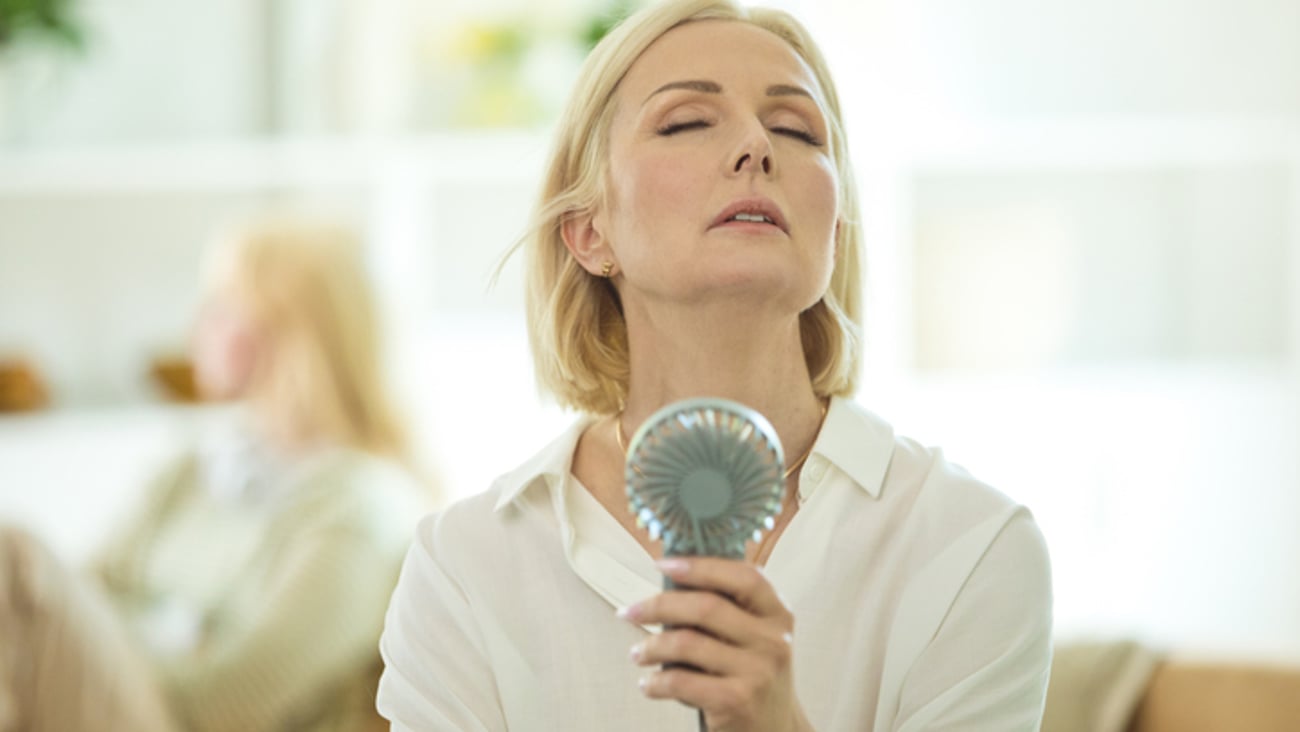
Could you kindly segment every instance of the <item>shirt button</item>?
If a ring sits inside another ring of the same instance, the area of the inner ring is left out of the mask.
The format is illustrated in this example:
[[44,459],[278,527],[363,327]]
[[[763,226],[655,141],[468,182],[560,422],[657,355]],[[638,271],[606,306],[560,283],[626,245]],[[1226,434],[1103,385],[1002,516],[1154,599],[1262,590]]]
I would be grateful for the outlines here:
[[825,470],[825,461],[819,456],[812,456],[809,460],[806,472],[807,478],[814,483],[820,481],[824,474]]

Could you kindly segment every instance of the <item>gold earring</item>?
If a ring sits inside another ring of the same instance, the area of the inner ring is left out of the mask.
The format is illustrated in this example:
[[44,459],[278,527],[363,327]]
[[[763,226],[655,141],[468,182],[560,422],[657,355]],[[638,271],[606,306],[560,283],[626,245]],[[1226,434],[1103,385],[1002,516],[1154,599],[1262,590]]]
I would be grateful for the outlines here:
[[601,277],[606,278],[610,278],[613,268],[613,263],[607,260],[603,262],[601,272]]

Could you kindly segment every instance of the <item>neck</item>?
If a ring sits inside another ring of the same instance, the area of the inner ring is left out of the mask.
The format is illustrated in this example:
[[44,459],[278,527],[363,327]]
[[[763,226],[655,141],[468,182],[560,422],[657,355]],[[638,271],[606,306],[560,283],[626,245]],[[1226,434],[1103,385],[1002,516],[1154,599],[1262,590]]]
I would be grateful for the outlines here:
[[250,403],[247,417],[249,426],[258,441],[276,457],[286,460],[295,460],[307,456],[319,447],[319,441],[314,440],[301,429],[297,429],[293,423],[262,405]]
[[791,461],[810,447],[820,426],[822,405],[814,391],[804,358],[797,316],[768,314],[741,307],[695,308],[679,315],[655,313],[655,318],[630,311],[628,321],[631,375],[628,398],[622,418],[629,434],[656,410],[672,402],[693,397],[718,397],[736,401],[758,411],[773,424]]

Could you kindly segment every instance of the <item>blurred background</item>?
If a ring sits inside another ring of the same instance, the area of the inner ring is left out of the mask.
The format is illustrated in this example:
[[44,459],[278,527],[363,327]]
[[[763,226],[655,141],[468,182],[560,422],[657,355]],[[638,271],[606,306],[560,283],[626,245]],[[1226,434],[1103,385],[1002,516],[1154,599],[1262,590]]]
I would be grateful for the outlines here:
[[[1121,636],[1209,655],[1300,661],[1300,52],[1300,2],[1280,0],[786,0],[824,46],[839,84],[864,201],[869,266],[866,376],[860,402],[1032,508],[1047,536],[1054,564],[1060,634]],[[86,559],[138,495],[145,478],[205,416],[168,377],[185,351],[197,304],[201,254],[220,227],[276,203],[345,215],[367,234],[369,264],[382,292],[394,380],[426,461],[437,469],[447,499],[470,495],[539,448],[572,417],[536,396],[524,331],[520,261],[510,261],[490,287],[497,261],[522,232],[554,119],[585,50],[631,4],[598,0],[422,0],[35,0],[1,4],[0,69],[0,402],[0,518],[33,526],[72,562]]]

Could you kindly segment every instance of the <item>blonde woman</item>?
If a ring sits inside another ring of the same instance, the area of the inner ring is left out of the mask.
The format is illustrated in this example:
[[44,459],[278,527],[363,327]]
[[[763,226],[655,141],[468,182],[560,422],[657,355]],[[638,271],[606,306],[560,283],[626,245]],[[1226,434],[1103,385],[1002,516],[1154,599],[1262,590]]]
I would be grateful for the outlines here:
[[383,385],[373,307],[356,239],[347,229],[296,218],[263,219],[225,239],[212,256],[194,350],[198,385],[207,398],[233,402],[225,423],[163,473],[148,492],[144,507],[113,541],[98,568],[100,583],[89,584],[61,569],[34,540],[14,531],[4,531],[0,564],[0,731],[352,730],[374,718],[372,700],[383,611],[416,516],[427,508],[426,492],[405,468],[406,440]]
[[[393,598],[381,646],[387,663],[377,702],[395,730],[694,730],[699,708],[710,731],[1037,730],[1050,662],[1051,590],[1045,543],[1027,511],[850,401],[858,376],[862,242],[857,201],[837,96],[822,56],[803,28],[787,14],[716,0],[676,0],[652,6],[618,26],[588,57],[557,133],[531,235],[527,240],[529,325],[539,382],[561,402],[585,413],[569,430],[485,492],[422,522]],[[675,400],[719,396],[750,405],[771,420],[790,458],[786,504],[770,537],[749,547],[746,561],[661,559],[661,552],[629,515],[623,477],[626,439],[650,414]],[[695,590],[660,592],[663,574]]]

